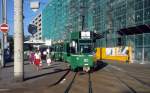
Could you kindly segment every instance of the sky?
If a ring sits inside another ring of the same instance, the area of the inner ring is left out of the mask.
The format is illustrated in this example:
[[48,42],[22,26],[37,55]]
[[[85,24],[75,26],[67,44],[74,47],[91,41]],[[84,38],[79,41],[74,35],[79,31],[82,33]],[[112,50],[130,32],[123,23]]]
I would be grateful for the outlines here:
[[[28,26],[31,21],[38,13],[42,11],[42,10],[45,6],[49,0],[23,0],[23,8],[24,22],[24,34],[26,35],[30,35],[30,33],[28,33]],[[13,16],[14,12],[14,0],[6,0],[7,2],[7,22],[9,26],[9,30],[8,34],[11,35],[13,35],[14,31],[14,24],[13,26],[14,22],[14,14]],[[33,12],[30,7],[30,1],[40,1],[40,7],[38,11],[37,12]],[[2,22],[2,11],[1,13],[2,9],[1,4],[2,0],[0,0],[0,25]]]

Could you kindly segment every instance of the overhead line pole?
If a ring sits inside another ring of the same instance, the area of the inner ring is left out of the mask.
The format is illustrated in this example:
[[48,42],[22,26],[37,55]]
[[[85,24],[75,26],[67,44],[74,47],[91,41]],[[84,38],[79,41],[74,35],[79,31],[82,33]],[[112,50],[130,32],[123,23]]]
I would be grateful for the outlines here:
[[[1,42],[1,67],[3,68],[5,66],[4,57],[4,46],[5,44],[4,39],[6,42],[7,37],[7,33],[2,33]],[[7,21],[7,14],[6,9],[7,11],[6,4],[6,0],[2,0],[2,23],[5,23],[6,25]]]
[[14,0],[14,77],[15,81],[23,81],[24,77],[23,76],[24,72],[23,63],[24,63],[23,56],[23,0]]

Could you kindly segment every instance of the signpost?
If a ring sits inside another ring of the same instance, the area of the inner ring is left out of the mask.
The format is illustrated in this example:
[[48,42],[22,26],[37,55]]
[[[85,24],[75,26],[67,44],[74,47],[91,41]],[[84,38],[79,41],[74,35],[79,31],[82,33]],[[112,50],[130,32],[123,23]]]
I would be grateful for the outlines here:
[[7,33],[9,28],[7,24],[4,23],[0,25],[0,29],[3,33]]

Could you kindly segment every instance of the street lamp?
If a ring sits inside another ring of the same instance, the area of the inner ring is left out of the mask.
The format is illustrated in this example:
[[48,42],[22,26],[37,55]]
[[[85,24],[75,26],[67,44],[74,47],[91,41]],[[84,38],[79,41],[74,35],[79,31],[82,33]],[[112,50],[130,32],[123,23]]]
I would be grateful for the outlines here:
[[[40,3],[39,0],[30,0],[30,7],[33,12],[37,12],[40,6]],[[29,28],[28,31],[29,31],[29,33],[31,33],[32,34],[32,39],[34,34],[37,33],[37,27],[31,23],[31,24],[29,24]],[[30,29],[30,28],[34,28],[34,29]],[[29,29],[30,29],[30,30]]]
[[40,6],[40,5],[39,1],[35,0],[30,0],[30,8],[33,9],[31,10],[35,12],[38,11],[38,10]]

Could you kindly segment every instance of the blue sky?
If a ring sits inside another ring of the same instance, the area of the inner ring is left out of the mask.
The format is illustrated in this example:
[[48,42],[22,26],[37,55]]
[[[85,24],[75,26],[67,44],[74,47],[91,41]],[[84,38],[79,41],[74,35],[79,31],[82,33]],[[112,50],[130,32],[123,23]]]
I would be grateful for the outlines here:
[[[30,22],[36,15],[38,13],[41,11],[42,11],[42,10],[45,6],[49,0],[39,0],[40,2],[40,8],[37,12],[33,12],[30,8],[30,2],[28,2],[32,0],[24,0],[23,7],[24,5],[24,12],[23,13],[25,17],[24,22],[24,34],[26,35],[30,35],[28,32],[28,25]],[[13,35],[14,31],[14,24],[13,26],[14,20],[14,14],[13,16],[14,12],[14,0],[7,0],[7,22],[9,26],[9,34],[12,35]],[[2,19],[1,14],[1,9],[2,11],[1,6],[1,1],[3,0],[0,0],[0,18],[1,20]],[[2,21],[0,20],[0,24]]]

